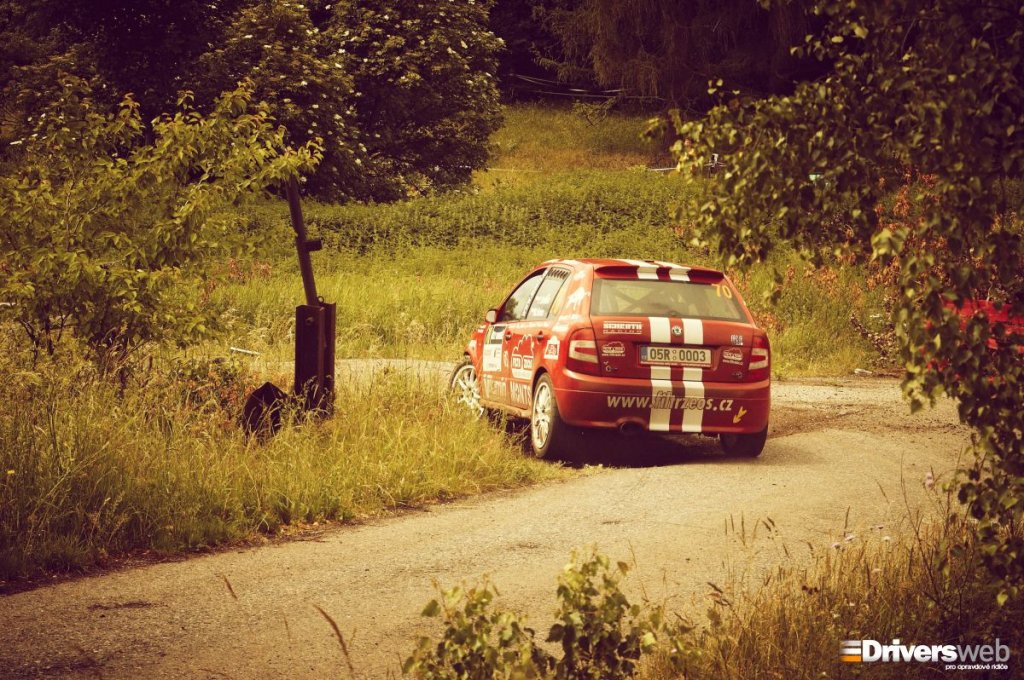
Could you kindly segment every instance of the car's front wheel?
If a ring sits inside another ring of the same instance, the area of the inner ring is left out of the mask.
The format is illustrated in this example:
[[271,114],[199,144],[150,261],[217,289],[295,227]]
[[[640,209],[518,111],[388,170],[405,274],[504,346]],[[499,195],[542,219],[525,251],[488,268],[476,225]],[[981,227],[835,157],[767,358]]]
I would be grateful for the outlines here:
[[550,457],[564,457],[571,454],[571,445],[576,440],[575,433],[560,417],[552,381],[548,374],[544,374],[537,381],[533,394],[530,424],[530,437],[532,452],[539,458]]
[[720,435],[720,441],[722,449],[727,455],[752,458],[757,457],[762,453],[767,439],[767,426],[760,432],[754,433],[726,434],[724,433]]
[[485,410],[480,400],[480,395],[476,369],[471,360],[466,359],[453,370],[449,382],[449,389],[452,396],[458,403],[463,405],[470,410],[475,417],[481,417]]

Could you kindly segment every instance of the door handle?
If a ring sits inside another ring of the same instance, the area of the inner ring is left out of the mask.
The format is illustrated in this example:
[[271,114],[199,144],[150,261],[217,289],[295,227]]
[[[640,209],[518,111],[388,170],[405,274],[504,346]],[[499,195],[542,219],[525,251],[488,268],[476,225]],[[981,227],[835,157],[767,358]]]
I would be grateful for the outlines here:
[[542,341],[544,339],[545,335],[543,329],[536,334],[536,338],[538,341]]
[[506,330],[504,335],[504,339],[507,340],[511,340],[512,338],[512,333],[510,330]]

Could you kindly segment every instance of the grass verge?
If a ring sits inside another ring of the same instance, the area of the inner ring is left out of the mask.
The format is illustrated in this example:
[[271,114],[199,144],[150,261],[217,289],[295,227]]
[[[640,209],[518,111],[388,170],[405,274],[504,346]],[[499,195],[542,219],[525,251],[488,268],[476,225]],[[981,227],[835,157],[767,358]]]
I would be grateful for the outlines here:
[[[1019,625],[1024,609],[1021,597],[1000,602],[981,561],[971,521],[954,509],[947,494],[939,519],[915,519],[907,532],[865,540],[850,534],[832,547],[812,546],[812,559],[789,556],[752,586],[743,568],[722,585],[709,583],[709,608],[696,624],[687,616],[666,618],[667,607],[646,601],[632,605],[618,585],[629,565],[595,554],[581,563],[576,555],[559,578],[557,593],[561,605],[546,641],[561,643],[561,656],[551,656],[552,645],[541,645],[535,632],[515,615],[492,608],[495,590],[486,580],[479,586],[445,591],[423,611],[425,616],[442,616],[445,625],[441,640],[421,638],[405,666],[416,679],[431,680],[453,677],[511,677],[667,680],[745,680],[751,678],[814,680],[825,678],[932,678],[965,665],[992,663],[990,668],[974,668],[981,677],[1017,677],[1024,632]],[[952,646],[960,656],[954,661],[946,658],[845,661],[840,651],[845,640],[872,640],[884,645]],[[980,658],[959,650],[980,645],[1001,649],[1000,657]],[[1021,532],[1020,526],[1004,529],[1007,535]],[[766,522],[770,536],[775,528]]]
[[0,401],[19,406],[0,412],[0,561],[0,580],[34,574],[41,570],[71,570],[95,564],[109,555],[144,549],[166,553],[212,545],[262,532],[272,534],[287,524],[350,519],[496,489],[511,488],[562,475],[562,469],[524,457],[520,447],[485,423],[449,406],[438,385],[395,373],[339,386],[336,417],[319,423],[296,423],[262,446],[246,439],[231,415],[248,379],[216,364],[161,376],[154,370],[143,384],[132,383],[122,394],[115,385],[91,375],[89,368],[11,372],[12,379],[0,384]]
[[[847,640],[874,640],[886,646],[899,639],[905,645],[994,645],[997,639],[1011,650],[1007,671],[993,669],[979,674],[988,677],[1018,676],[1024,633],[1018,623],[1024,616],[1024,602],[1019,597],[1001,604],[980,559],[981,547],[975,542],[973,523],[947,501],[945,514],[930,521],[915,520],[906,534],[853,540],[820,550],[807,565],[785,560],[756,585],[716,587],[710,594],[710,607],[700,623],[681,637],[682,654],[664,650],[648,658],[639,677],[643,680],[736,680],[750,678],[782,678],[798,680],[829,678],[930,678],[946,674],[945,662],[843,662],[840,643]],[[1008,533],[1022,531],[1020,526],[1003,529]]]

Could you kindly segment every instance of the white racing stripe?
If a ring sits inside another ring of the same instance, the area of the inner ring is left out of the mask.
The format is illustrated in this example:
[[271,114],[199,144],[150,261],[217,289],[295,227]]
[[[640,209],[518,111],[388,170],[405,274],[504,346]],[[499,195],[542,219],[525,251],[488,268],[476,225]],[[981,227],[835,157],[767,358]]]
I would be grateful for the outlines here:
[[704,344],[703,320],[699,319],[691,319],[682,319],[683,327],[683,337],[685,345],[700,346]]
[[[703,399],[705,395],[705,388],[703,380],[703,369],[694,367],[683,368],[683,383],[684,397],[688,398]],[[683,337],[685,345],[703,345],[704,341],[703,321],[699,319],[683,319]],[[682,421],[682,431],[686,433],[698,433],[702,431],[703,409],[684,409]]]
[[[671,376],[671,368],[667,366],[651,366],[652,401],[649,427],[650,431],[663,432],[669,431],[671,412],[671,400],[673,396]],[[668,318],[660,317],[649,317],[650,331],[650,342],[656,343],[670,344],[670,322]]]
[[657,280],[658,278],[657,273],[658,265],[655,263],[633,260],[625,260],[629,265],[637,267],[637,278],[641,280]]
[[688,274],[690,268],[666,262],[658,261],[656,263],[659,267],[668,269],[668,275],[670,280],[673,281],[688,282],[690,280]]

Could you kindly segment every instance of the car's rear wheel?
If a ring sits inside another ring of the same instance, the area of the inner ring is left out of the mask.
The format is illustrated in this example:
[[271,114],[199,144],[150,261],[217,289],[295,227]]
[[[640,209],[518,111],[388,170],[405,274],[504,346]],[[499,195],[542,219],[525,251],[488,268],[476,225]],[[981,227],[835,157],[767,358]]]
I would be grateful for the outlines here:
[[549,457],[564,457],[570,454],[571,444],[576,440],[575,433],[560,417],[552,381],[548,374],[544,374],[537,381],[533,394],[530,424],[530,436],[531,448],[535,456],[540,458]]
[[449,389],[452,396],[458,403],[463,405],[470,410],[474,417],[480,417],[484,414],[485,410],[480,400],[480,395],[476,369],[471,360],[466,359],[453,370],[449,382]]
[[763,431],[755,433],[727,434],[724,433],[720,435],[720,441],[722,449],[726,454],[731,456],[752,458],[757,457],[762,453],[767,439],[767,425]]

